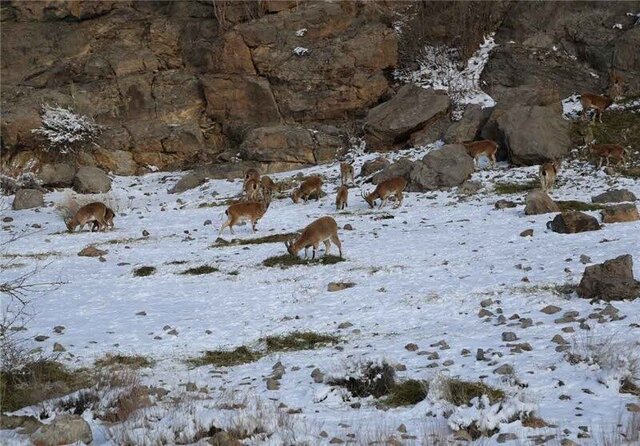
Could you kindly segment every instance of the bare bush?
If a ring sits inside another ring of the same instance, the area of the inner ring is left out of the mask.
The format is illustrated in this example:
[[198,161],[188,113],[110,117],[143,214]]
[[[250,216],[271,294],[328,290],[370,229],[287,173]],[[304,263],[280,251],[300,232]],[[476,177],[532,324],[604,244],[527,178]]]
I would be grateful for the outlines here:
[[83,149],[91,147],[90,143],[94,142],[101,130],[101,127],[92,118],[82,115],[76,113],[70,109],[56,106],[44,105],[41,112],[42,123],[42,127],[32,130],[33,133],[44,137],[47,143],[42,147],[46,151],[55,151],[62,154],[71,153],[75,153]]

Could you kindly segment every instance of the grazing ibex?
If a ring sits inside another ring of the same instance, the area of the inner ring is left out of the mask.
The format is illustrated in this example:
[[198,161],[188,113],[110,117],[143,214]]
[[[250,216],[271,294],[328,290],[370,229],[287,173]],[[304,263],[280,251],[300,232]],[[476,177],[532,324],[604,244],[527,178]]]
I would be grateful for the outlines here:
[[382,208],[386,203],[389,197],[394,196],[397,202],[395,207],[401,206],[403,199],[403,192],[407,185],[407,181],[401,177],[396,177],[389,179],[382,182],[377,185],[374,191],[366,195],[362,192],[361,194],[364,200],[369,204],[370,208],[373,208],[377,199],[382,199],[379,208]]
[[[66,222],[67,229],[71,232],[74,232],[76,227],[80,225],[80,231],[82,231],[85,224],[96,222],[99,231],[103,231],[108,227],[113,227],[113,220],[114,214],[112,210],[102,203],[98,202],[93,202],[82,207],[77,211],[72,219]],[[95,226],[95,224],[92,224],[92,231]]]
[[474,159],[474,165],[477,166],[479,158],[484,155],[488,158],[493,166],[496,162],[496,154],[498,149],[498,145],[494,141],[488,140],[481,140],[479,141],[463,142],[468,154]]
[[558,161],[543,163],[539,168],[539,172],[541,187],[543,191],[547,191],[553,188],[558,172],[560,168],[560,162]]
[[263,217],[267,210],[270,204],[270,200],[264,199],[260,201],[241,202],[230,205],[225,212],[228,218],[221,227],[219,231],[219,236],[223,231],[223,229],[228,226],[232,235],[233,233],[233,226],[243,221],[250,221],[252,226],[252,232],[256,233],[256,225],[259,219]]
[[260,186],[262,195],[265,199],[268,195],[269,199],[273,194],[276,188],[276,185],[273,180],[269,177],[265,175],[260,178]]
[[353,167],[350,163],[342,162],[340,165],[341,184],[344,185],[348,183],[349,179],[353,185],[354,181],[354,171]]
[[244,195],[246,199],[252,201],[257,199],[260,189],[260,183],[253,178],[249,178],[244,184],[243,189]]
[[616,163],[620,163],[624,164],[625,160],[624,155],[625,150],[624,147],[618,144],[596,144],[589,146],[592,154],[599,157],[598,169],[602,168],[603,161],[606,160],[606,165],[610,165],[609,164],[610,159],[614,159]]
[[346,206],[347,208],[348,193],[348,189],[346,185],[342,185],[338,188],[336,196],[336,210],[343,210]]
[[293,243],[289,242],[285,242],[288,252],[295,257],[301,249],[305,248],[305,259],[307,256],[307,248],[313,246],[313,252],[312,259],[314,259],[320,243],[324,243],[325,247],[325,256],[329,253],[330,246],[332,241],[338,247],[340,257],[342,257],[341,243],[338,237],[337,230],[337,223],[332,217],[326,216],[317,219],[306,227],[299,236]]
[[312,176],[302,182],[300,186],[293,192],[291,197],[294,203],[298,203],[301,197],[306,204],[310,196],[315,194],[318,201],[322,192],[321,188],[323,183],[322,179],[318,176]]
[[594,117],[594,121],[597,117],[601,123],[602,121],[602,113],[613,103],[613,99],[611,97],[603,95],[599,95],[591,93],[582,93],[580,99],[581,104],[583,109],[582,114],[582,120],[586,120],[588,111],[591,109],[595,110]]

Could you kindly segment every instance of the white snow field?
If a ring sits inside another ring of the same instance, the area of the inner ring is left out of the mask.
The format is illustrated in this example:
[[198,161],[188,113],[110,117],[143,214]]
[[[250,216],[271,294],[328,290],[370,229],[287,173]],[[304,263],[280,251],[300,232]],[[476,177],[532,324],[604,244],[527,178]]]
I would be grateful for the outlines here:
[[[282,268],[262,266],[263,259],[287,253],[283,243],[220,246],[215,244],[227,200],[240,194],[243,182],[216,180],[181,194],[169,195],[166,191],[182,176],[178,173],[155,173],[139,177],[116,177],[109,197],[118,208],[114,231],[68,233],[53,204],[63,201],[63,191],[47,193],[45,209],[1,212],[14,219],[1,236],[25,235],[5,246],[1,261],[10,260],[19,266],[2,271],[8,280],[39,266],[36,282],[65,282],[52,290],[32,294],[24,337],[49,336],[42,342],[29,341],[49,354],[55,342],[67,349],[57,358],[71,367],[89,367],[107,353],[144,355],[156,363],[140,371],[144,383],[170,391],[152,406],[134,413],[124,425],[110,426],[97,419],[90,409],[81,414],[91,425],[95,444],[190,444],[199,429],[253,426],[244,444],[328,444],[339,440],[363,445],[394,438],[401,444],[437,444],[439,438],[453,441],[455,429],[473,424],[516,436],[506,444],[532,444],[545,438],[553,445],[566,438],[581,444],[634,444],[627,431],[627,443],[620,434],[638,416],[626,408],[639,397],[618,391],[623,377],[640,377],[640,300],[613,303],[619,317],[588,317],[607,306],[558,291],[564,284],[578,284],[586,266],[629,253],[634,256],[634,275],[640,278],[640,222],[608,224],[598,231],[560,235],[545,228],[554,215],[524,216],[523,193],[499,196],[493,189],[496,182],[526,182],[537,179],[537,167],[480,169],[472,177],[485,187],[471,196],[456,190],[406,194],[402,208],[369,209],[356,187],[350,189],[348,211],[335,212],[335,190],[339,182],[338,163],[300,170],[304,174],[324,174],[326,197],[297,205],[287,198],[275,199],[253,236],[249,225],[236,227],[234,238],[245,239],[299,230],[318,217],[329,214],[336,219],[346,261],[331,265],[314,264]],[[397,368],[397,380],[418,379],[430,382],[428,397],[414,406],[378,409],[375,397],[355,398],[343,388],[328,384],[327,376],[347,376],[369,361],[386,362]],[[269,354],[256,361],[233,367],[193,366],[185,362],[207,350],[229,350],[243,345],[260,351],[263,337],[310,330],[340,337],[340,343],[316,349]],[[613,188],[627,188],[640,197],[639,181],[607,174],[577,160],[562,167],[552,198],[590,202],[590,197]],[[474,400],[473,407],[456,407],[442,399],[438,383],[449,377],[483,382],[506,392],[506,401],[491,406],[486,399]],[[570,350],[592,358],[572,365],[552,338],[559,333],[567,342]],[[278,390],[268,390],[265,381],[278,361],[285,368]],[[519,416],[530,411],[549,425],[543,428],[523,427]],[[103,261],[76,254],[90,244],[107,251]],[[211,264],[220,270],[206,275],[180,275],[186,268]],[[20,445],[25,439],[11,431],[0,431],[0,442]],[[353,282],[356,286],[337,292],[327,292],[328,282]],[[149,277],[134,277],[133,269],[151,265],[158,270]],[[44,406],[53,412],[54,400],[15,413],[40,414]],[[493,206],[498,199],[516,200],[518,207],[499,210]],[[384,156],[421,158],[428,148]],[[575,322],[556,323],[568,311],[579,312]],[[325,382],[315,382],[310,373],[317,367],[325,374]],[[378,155],[356,155],[356,174],[363,162]],[[556,315],[540,312],[548,304],[562,308]],[[503,375],[493,372],[505,364],[514,372]],[[298,175],[298,171],[271,176],[280,180]],[[503,341],[503,332],[515,332],[516,341]],[[474,444],[496,444],[498,434]],[[534,229],[533,237],[520,237],[525,229]],[[476,359],[477,350],[483,348],[485,360]],[[489,313],[480,318],[481,302]],[[54,326],[66,327],[58,335]],[[404,348],[413,342],[418,350]],[[582,264],[581,254],[591,259]]]

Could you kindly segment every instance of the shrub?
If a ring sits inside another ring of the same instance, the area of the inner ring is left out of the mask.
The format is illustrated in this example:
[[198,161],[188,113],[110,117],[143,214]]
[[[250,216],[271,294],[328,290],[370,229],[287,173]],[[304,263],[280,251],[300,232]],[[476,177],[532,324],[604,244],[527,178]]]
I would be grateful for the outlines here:
[[55,106],[44,105],[41,112],[42,123],[42,127],[32,130],[33,133],[43,136],[46,140],[48,144],[43,147],[45,151],[56,151],[63,154],[76,152],[87,147],[89,143],[93,142],[102,129],[92,118],[78,114],[69,109]]
[[254,352],[245,346],[241,346],[231,351],[220,350],[214,351],[205,351],[201,357],[188,360],[188,363],[197,367],[207,365],[212,365],[220,367],[228,367],[247,363],[256,361],[263,356],[260,352]]
[[218,268],[210,266],[211,265],[201,265],[203,266],[193,267],[195,268],[190,268],[180,273],[182,275],[200,275],[209,274],[214,272],[218,272],[219,270]]
[[395,407],[413,405],[418,403],[426,398],[428,393],[428,384],[425,382],[417,380],[409,380],[399,383],[392,387],[388,398],[383,402],[390,407]]
[[152,275],[156,272],[156,268],[152,266],[143,266],[138,268],[134,269],[133,273],[135,277],[144,277]]

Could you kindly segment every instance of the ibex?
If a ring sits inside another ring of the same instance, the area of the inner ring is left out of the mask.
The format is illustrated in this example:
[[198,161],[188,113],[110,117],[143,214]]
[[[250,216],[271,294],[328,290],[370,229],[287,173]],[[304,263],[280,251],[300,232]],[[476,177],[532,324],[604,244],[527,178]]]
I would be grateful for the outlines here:
[[[107,210],[105,214],[105,221],[110,230],[114,228],[113,219],[115,215],[114,211],[111,208],[107,207]],[[100,226],[97,221],[94,221],[92,227],[91,232],[98,231],[100,230]]]
[[[66,222],[66,225],[69,232],[74,232],[77,226],[80,226],[80,230],[81,232],[86,224],[96,222],[99,231],[103,231],[108,227],[113,227],[113,220],[114,214],[112,210],[102,203],[98,202],[93,202],[82,207],[77,211],[72,219]],[[91,230],[95,227],[94,223]]]
[[599,95],[591,93],[582,93],[580,99],[580,101],[583,109],[582,114],[582,120],[586,120],[588,111],[591,109],[595,110],[594,117],[593,119],[599,118],[599,121],[602,122],[602,113],[613,103],[613,99],[611,97],[603,95]]
[[260,178],[260,182],[261,192],[263,197],[271,197],[276,188],[276,186],[273,180],[269,177],[265,175]]
[[338,237],[337,230],[337,223],[332,217],[326,216],[314,221],[305,228],[297,239],[293,243],[289,242],[285,242],[288,252],[295,257],[301,249],[305,248],[305,259],[307,256],[307,248],[313,246],[313,252],[312,259],[314,259],[320,243],[324,243],[325,247],[325,256],[329,253],[330,246],[332,241],[338,247],[340,257],[342,257],[341,243]]
[[343,210],[346,206],[347,208],[348,193],[348,189],[346,185],[342,185],[338,188],[336,196],[336,210]]
[[493,166],[496,162],[496,154],[498,149],[498,145],[494,141],[488,140],[479,140],[481,141],[463,142],[468,154],[474,159],[474,165],[477,166],[479,158],[484,155],[488,158]]
[[264,199],[260,201],[241,202],[230,205],[225,212],[228,218],[221,227],[219,231],[219,235],[222,234],[224,228],[228,226],[232,235],[233,233],[233,226],[243,221],[250,221],[252,226],[252,232],[255,233],[258,220],[262,218],[266,212],[270,204],[270,200]]
[[560,162],[558,161],[543,163],[539,168],[539,172],[541,187],[543,191],[547,191],[553,188],[558,172],[560,168]]
[[260,182],[260,173],[257,169],[253,168],[250,168],[245,171],[244,180],[245,184],[248,180],[253,179],[257,182]]
[[362,192],[361,194],[364,200],[369,204],[370,208],[373,208],[377,199],[382,199],[379,208],[382,208],[386,203],[389,197],[394,196],[397,202],[395,207],[401,206],[403,199],[403,192],[407,185],[407,181],[401,177],[396,177],[389,179],[382,182],[377,185],[374,191],[366,195]]
[[341,184],[343,185],[347,184],[350,178],[352,185],[354,182],[354,170],[352,165],[348,163],[344,162],[343,161],[340,165]]
[[291,197],[294,203],[298,203],[301,197],[306,203],[310,196],[315,194],[317,200],[319,200],[320,195],[322,192],[321,188],[323,183],[322,179],[318,176],[313,176],[303,181],[301,185],[293,192]]
[[625,150],[624,147],[618,144],[596,144],[590,146],[590,150],[594,155],[599,157],[598,169],[602,167],[602,163],[606,158],[606,165],[609,165],[610,158],[615,160],[617,164],[618,163],[625,163],[624,154]]
[[246,199],[252,201],[257,199],[260,189],[260,183],[253,178],[249,178],[244,184],[243,189],[244,195]]

